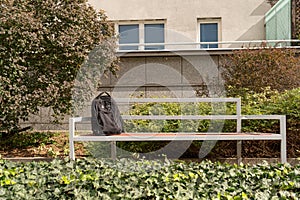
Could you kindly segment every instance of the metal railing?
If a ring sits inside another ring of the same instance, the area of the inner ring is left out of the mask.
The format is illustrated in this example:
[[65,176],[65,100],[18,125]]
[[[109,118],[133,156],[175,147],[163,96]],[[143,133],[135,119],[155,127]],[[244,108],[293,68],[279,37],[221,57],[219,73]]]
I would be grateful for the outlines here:
[[[238,41],[229,41],[207,42],[183,42],[161,43],[138,43],[118,44],[118,51],[121,52],[126,51],[124,52],[131,51],[159,51],[182,50],[222,50],[226,49],[231,50],[235,49],[256,48],[274,47],[277,48],[300,48],[300,40],[296,39],[291,39],[287,40],[260,40]],[[148,49],[145,47],[153,47],[152,49]]]

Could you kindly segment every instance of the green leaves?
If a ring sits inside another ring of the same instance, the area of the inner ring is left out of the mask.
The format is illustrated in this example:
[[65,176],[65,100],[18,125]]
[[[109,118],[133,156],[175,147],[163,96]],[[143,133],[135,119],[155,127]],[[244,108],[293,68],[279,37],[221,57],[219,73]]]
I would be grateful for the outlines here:
[[[103,11],[97,12],[83,0],[66,1],[56,0],[30,0],[26,1],[22,0],[8,1],[6,0],[1,2],[0,9],[0,86],[0,132],[5,131],[10,134],[19,130],[19,122],[28,120],[28,115],[37,113],[41,107],[47,107],[53,110],[53,121],[58,121],[62,115],[71,113],[72,109],[72,90],[77,75],[83,62],[88,58],[90,52],[94,49],[97,52],[92,55],[94,61],[89,61],[90,68],[94,67],[93,71],[112,71],[114,74],[117,69],[113,41],[107,42],[114,34],[112,26],[106,21],[106,17]],[[86,85],[88,80],[84,80],[80,85]],[[86,94],[79,93],[84,100]],[[88,76],[84,78],[93,80],[93,77]],[[99,78],[94,80],[99,84]],[[89,91],[83,91],[89,94]]]
[[0,160],[0,198],[7,199],[15,198],[16,199],[42,199],[46,198],[75,199],[178,199],[294,199],[298,198],[300,194],[300,168],[298,165],[293,167],[289,165],[272,165],[264,164],[251,166],[245,165],[241,166],[208,162],[194,163],[174,162],[170,161],[166,162],[153,160],[129,160],[125,159],[113,161],[109,160],[101,160],[85,159],[73,161],[54,160],[53,162],[25,163],[16,163]]

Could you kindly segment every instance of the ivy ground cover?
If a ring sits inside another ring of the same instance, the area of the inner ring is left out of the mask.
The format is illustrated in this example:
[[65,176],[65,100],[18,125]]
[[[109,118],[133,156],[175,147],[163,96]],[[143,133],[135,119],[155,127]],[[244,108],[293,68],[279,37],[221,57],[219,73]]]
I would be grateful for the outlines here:
[[296,199],[300,198],[300,166],[260,164],[251,166],[247,165],[233,165],[217,163],[206,161],[200,163],[192,162],[178,162],[166,160],[162,161],[134,160],[129,160],[125,159],[113,161],[109,160],[81,159],[74,161],[56,159],[51,162],[38,162],[18,163],[2,160],[0,160],[0,199]]

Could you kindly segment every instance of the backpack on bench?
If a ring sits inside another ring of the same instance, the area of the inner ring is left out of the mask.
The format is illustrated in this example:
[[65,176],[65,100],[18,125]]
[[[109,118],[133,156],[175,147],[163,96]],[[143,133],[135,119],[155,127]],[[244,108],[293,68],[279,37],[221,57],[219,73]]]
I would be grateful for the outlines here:
[[93,134],[102,136],[109,135],[119,134],[123,132],[124,132],[123,124],[123,120],[120,114],[120,112],[115,101],[113,99],[107,92],[101,92],[92,102],[91,111],[92,115],[92,119],[91,122]]

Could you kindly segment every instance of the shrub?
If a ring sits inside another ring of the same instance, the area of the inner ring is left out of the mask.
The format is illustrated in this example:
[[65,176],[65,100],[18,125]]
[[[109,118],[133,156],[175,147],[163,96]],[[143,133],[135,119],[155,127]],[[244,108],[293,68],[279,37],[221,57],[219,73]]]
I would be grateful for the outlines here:
[[[207,115],[214,114],[212,115],[221,114],[230,114],[235,113],[235,108],[229,103],[227,109],[223,103],[181,103],[183,104],[175,103],[146,103],[144,104],[137,104],[133,105],[130,111],[130,115],[171,115],[169,116],[178,115]],[[134,120],[126,122],[126,131],[133,132],[178,132],[182,131],[187,132],[205,132],[209,131],[209,128],[214,129],[209,126],[213,126],[213,124],[209,124],[210,120],[204,120],[200,123],[195,120]]]
[[44,162],[13,163],[8,161],[0,160],[0,198],[3,199],[297,199],[299,196],[300,184],[299,172],[300,168],[298,165],[294,167],[280,164],[276,165],[269,165],[265,163],[253,166],[243,165],[239,166],[226,164],[208,162],[194,163],[190,163],[166,161],[151,161],[143,160],[135,161],[126,159],[114,161],[85,159],[85,160],[68,161],[56,160],[48,163]]
[[236,51],[231,55],[223,59],[221,66],[224,71],[222,72],[222,76],[225,82],[225,86],[230,86],[232,87],[227,96],[231,96],[240,92],[247,88],[252,91],[259,93],[269,86],[272,90],[276,90],[280,92],[300,87],[300,61],[295,49],[279,48],[260,48],[258,49],[249,49]]
[[[256,93],[248,89],[244,89],[243,96],[236,96],[242,98],[242,115],[264,115],[270,114],[287,115],[287,125],[288,131],[299,130],[300,126],[300,114],[299,110],[300,102],[300,88],[287,91],[281,93],[273,90],[268,87],[260,93]],[[182,131],[193,132],[207,132],[210,130],[219,130],[223,132],[236,132],[236,124],[235,120],[229,120],[212,123],[210,120],[193,121],[189,120],[159,120],[155,121],[151,120],[134,120],[126,122],[126,132],[178,132]],[[213,111],[214,106],[210,103],[188,104],[167,103],[159,104],[150,103],[148,104],[137,104],[132,107],[131,114],[138,115],[160,114],[171,115],[180,115],[181,113],[186,115],[193,114],[210,114],[214,111],[216,115],[217,110]],[[279,120],[242,120],[242,132],[275,132],[279,133]],[[163,142],[118,142],[118,146],[126,151],[133,152],[142,153],[155,151],[168,144]],[[235,108],[234,104],[225,104],[227,105],[218,111],[222,114],[235,114]],[[198,148],[203,143],[193,142],[193,146]]]
[[265,113],[268,114],[278,114],[285,115],[287,116],[288,128],[291,130],[295,129],[300,128],[300,88],[297,88],[292,90],[286,91],[280,94],[274,95],[270,97],[269,101],[265,102],[264,107]]
[[242,113],[248,115],[252,114],[281,115],[286,115],[288,124],[290,129],[296,128],[300,121],[300,87],[294,89],[288,90],[281,92],[274,90],[272,90],[268,87],[263,89],[262,93],[257,93],[250,90],[246,88],[242,90],[241,95],[235,95],[235,97],[240,97],[242,100]]

